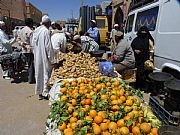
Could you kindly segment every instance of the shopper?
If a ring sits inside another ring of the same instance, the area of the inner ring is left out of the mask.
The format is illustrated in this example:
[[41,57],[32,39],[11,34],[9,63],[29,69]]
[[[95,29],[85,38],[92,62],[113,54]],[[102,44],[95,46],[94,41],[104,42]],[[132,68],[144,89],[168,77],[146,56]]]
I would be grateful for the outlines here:
[[113,29],[112,30],[110,35],[111,45],[110,49],[112,52],[115,48],[117,44],[115,40],[115,34],[118,30],[119,29],[119,25],[117,24],[115,24]]
[[35,83],[35,77],[34,62],[34,55],[33,55],[31,42],[33,30],[33,20],[30,18],[26,18],[25,21],[26,26],[20,31],[19,36],[19,43],[22,48],[22,52],[26,57],[28,65],[28,81],[31,85],[31,83]]
[[137,70],[136,83],[136,87],[139,88],[144,88],[146,83],[146,81],[148,74],[152,72],[152,70],[146,70],[144,66],[146,61],[150,59],[150,49],[149,51],[150,46],[150,42],[151,40],[154,44],[154,41],[146,26],[144,26],[140,28],[137,33],[137,36],[133,41],[131,45],[133,49],[135,54],[136,66]]
[[118,71],[121,75],[122,73],[125,69],[133,69],[135,66],[135,60],[134,53],[131,47],[126,40],[123,39],[123,33],[119,31],[115,33],[115,38],[117,45],[117,46],[113,51],[113,55],[111,57],[111,61],[113,64],[117,72]]
[[51,36],[52,45],[54,50],[56,62],[58,62],[58,60],[57,60],[59,52],[67,53],[66,52],[66,38],[65,34],[62,30],[61,26],[59,24],[55,23],[54,26],[54,30]]
[[50,77],[52,69],[52,65],[54,64],[54,53],[51,41],[50,33],[49,28],[51,26],[51,22],[50,18],[46,15],[42,17],[42,25],[37,28],[34,32],[33,34],[32,43],[34,49],[35,71],[36,84],[35,89],[35,94],[39,94],[39,99],[47,98],[48,96],[48,91],[47,87],[48,81]]
[[96,43],[100,44],[100,34],[98,28],[96,26],[96,21],[95,20],[91,20],[90,22],[91,26],[87,32],[88,34],[89,32],[89,36],[94,39]]
[[[12,45],[16,40],[17,36],[10,40],[9,41],[8,35],[4,32],[5,30],[5,23],[2,21],[0,21],[0,55],[5,55],[11,53],[12,53]],[[5,69],[3,65],[3,59],[2,61],[2,65],[1,65],[3,72],[3,78],[8,79],[10,79],[11,75],[11,73],[10,69]]]

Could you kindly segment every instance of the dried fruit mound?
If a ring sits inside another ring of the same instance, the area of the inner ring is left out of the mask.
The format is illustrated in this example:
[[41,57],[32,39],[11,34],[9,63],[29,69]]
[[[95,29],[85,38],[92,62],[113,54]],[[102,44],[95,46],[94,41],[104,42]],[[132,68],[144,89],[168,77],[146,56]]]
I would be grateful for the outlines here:
[[96,62],[96,58],[90,56],[90,54],[84,53],[75,54],[71,52],[67,54],[61,54],[59,59],[62,61],[63,61],[63,66],[58,69],[55,70],[53,75],[53,79],[62,79],[73,78],[77,78],[81,77],[90,78],[101,77],[102,75],[99,70],[98,63]]
[[91,80],[84,79],[74,80],[70,82],[68,80],[64,80],[61,84],[61,90],[62,94],[59,101],[53,104],[51,108],[51,113],[49,117],[52,121],[56,121],[57,127],[63,134],[68,135],[113,135],[111,134],[118,135],[141,135],[139,134],[157,135],[157,128],[152,126],[151,122],[144,117],[144,113],[142,108],[140,105],[140,100],[133,96],[133,90],[129,87],[125,87],[123,82],[121,80],[117,80],[108,78],[96,78]]

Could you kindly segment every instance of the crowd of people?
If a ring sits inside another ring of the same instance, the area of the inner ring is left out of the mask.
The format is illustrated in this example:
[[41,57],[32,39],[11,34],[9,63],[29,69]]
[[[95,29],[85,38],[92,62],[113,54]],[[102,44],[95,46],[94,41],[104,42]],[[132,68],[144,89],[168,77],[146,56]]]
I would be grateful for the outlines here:
[[[34,30],[33,27],[33,20],[30,18],[25,19],[26,26],[19,31],[18,34],[14,32],[14,38],[9,40],[7,35],[5,34],[4,29],[5,23],[2,21],[0,21],[0,55],[12,53],[12,43],[17,42],[22,49],[22,52],[26,57],[28,68],[28,83],[36,83],[35,90],[35,94],[39,95],[39,99],[48,99],[48,89],[47,85],[51,75],[53,67],[58,61],[58,56],[59,52],[66,53],[67,51],[67,42],[72,42],[74,50],[79,49],[79,50],[87,53],[99,50],[100,44],[100,36],[98,28],[96,26],[96,21],[91,19],[91,26],[87,32],[79,32],[72,36],[70,33],[64,31],[64,30],[59,24],[55,22],[51,22],[51,19],[46,15],[42,17],[41,25]],[[137,68],[137,88],[141,87],[145,80],[142,76],[147,76],[148,73],[153,71],[147,71],[144,67],[144,63],[148,60],[153,60],[153,54],[152,56],[153,49],[149,50],[150,46],[149,39],[153,44],[153,39],[150,34],[147,28],[143,27],[138,31],[137,36],[134,40],[131,45],[124,39],[124,34],[118,30],[118,24],[115,24],[110,36],[111,42],[110,49],[112,53],[110,59],[113,64],[115,68],[120,74],[126,69],[130,69]],[[10,76],[10,71],[1,69],[3,70],[3,77],[8,80]]]

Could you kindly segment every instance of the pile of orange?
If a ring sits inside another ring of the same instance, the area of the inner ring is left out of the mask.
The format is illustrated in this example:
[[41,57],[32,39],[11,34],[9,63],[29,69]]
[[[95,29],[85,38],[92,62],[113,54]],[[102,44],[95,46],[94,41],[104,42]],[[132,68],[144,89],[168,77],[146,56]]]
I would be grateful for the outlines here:
[[62,94],[60,97],[60,101],[55,103],[51,110],[51,114],[57,114],[53,116],[56,121],[58,125],[58,129],[65,135],[126,135],[142,135],[140,134],[149,135],[157,135],[157,128],[152,126],[150,122],[146,121],[143,117],[143,112],[140,103],[139,99],[135,98],[132,94],[130,90],[126,89],[120,81],[107,78],[96,78],[94,79],[84,79],[74,80],[70,82],[68,80],[64,80],[61,84],[61,90]]

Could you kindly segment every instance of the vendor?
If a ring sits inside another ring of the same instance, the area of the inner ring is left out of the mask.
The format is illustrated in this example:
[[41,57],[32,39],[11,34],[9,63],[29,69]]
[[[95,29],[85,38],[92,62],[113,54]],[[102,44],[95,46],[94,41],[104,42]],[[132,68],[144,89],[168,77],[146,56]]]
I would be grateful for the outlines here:
[[76,43],[77,45],[81,47],[83,52],[89,53],[90,52],[97,51],[99,49],[99,45],[94,41],[95,40],[89,37],[90,36],[85,35],[81,32],[80,31],[80,35],[75,35],[73,39]]
[[116,70],[117,71],[121,74],[125,69],[131,69],[135,67],[135,60],[134,53],[131,47],[126,40],[123,39],[123,37],[124,37],[122,32],[119,31],[115,33],[115,40],[117,44],[116,48],[113,50],[111,58],[111,62],[112,62]]

